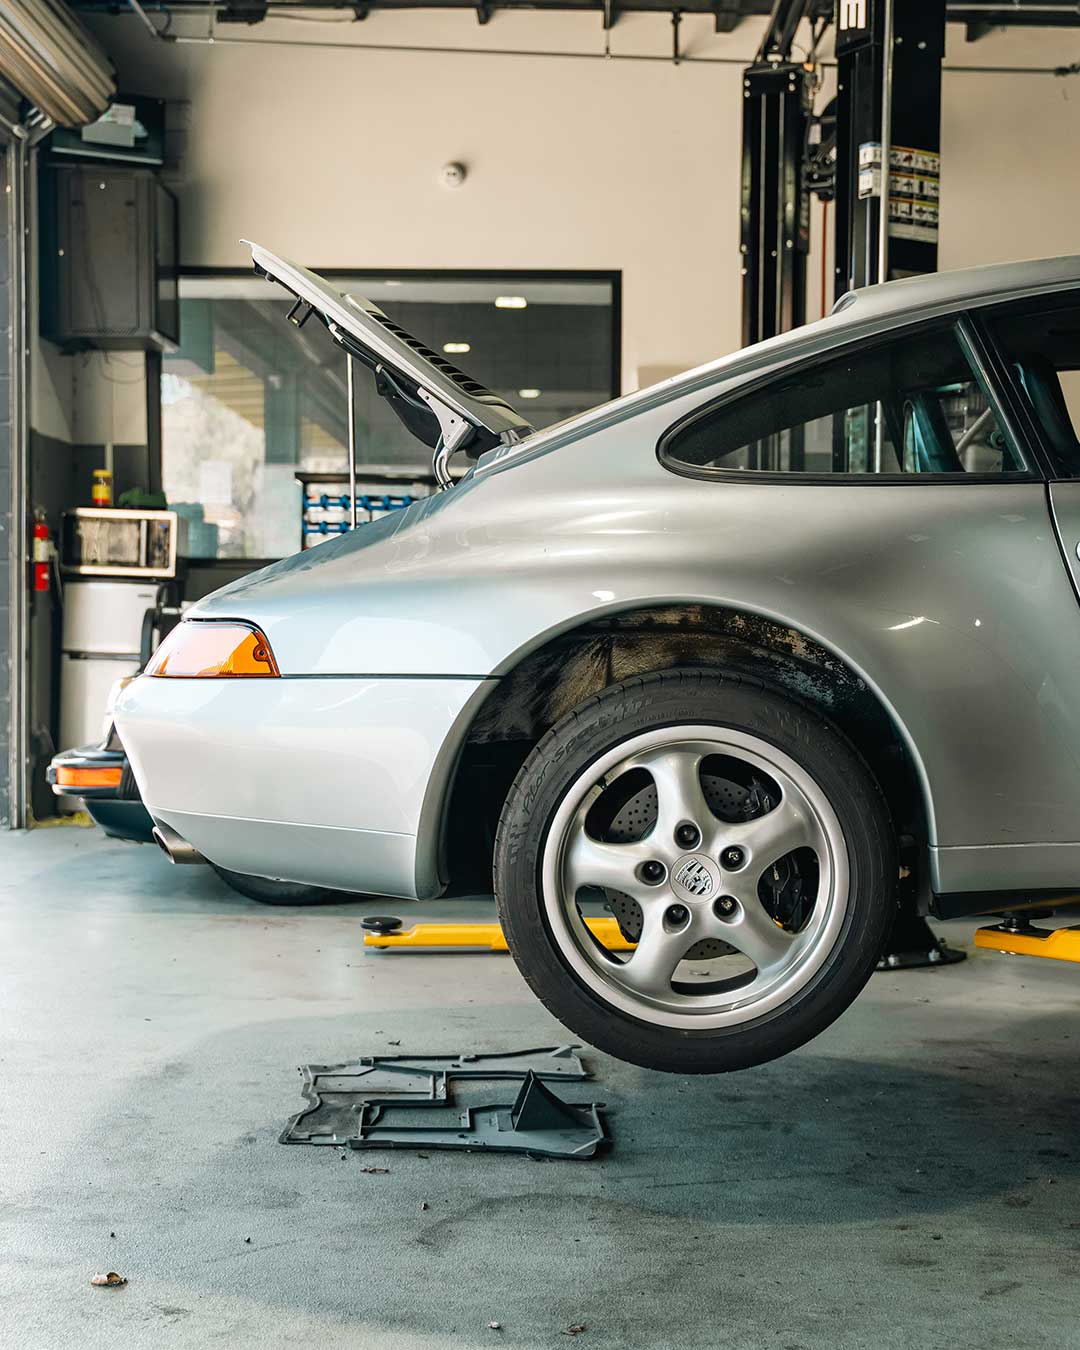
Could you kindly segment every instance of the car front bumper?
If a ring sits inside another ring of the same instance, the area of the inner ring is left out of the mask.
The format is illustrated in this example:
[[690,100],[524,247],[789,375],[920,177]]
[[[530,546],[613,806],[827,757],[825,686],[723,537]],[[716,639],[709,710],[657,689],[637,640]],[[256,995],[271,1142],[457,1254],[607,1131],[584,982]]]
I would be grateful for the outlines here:
[[[140,797],[124,750],[113,737],[110,743],[68,749],[54,756],[46,771],[46,780],[58,798],[76,797],[81,799],[92,819],[108,836],[140,842],[152,842],[152,821]],[[78,782],[69,781],[74,776]]]
[[88,799],[116,799],[124,791],[124,772],[127,767],[127,758],[122,748],[115,748],[106,743],[75,748],[60,752],[53,757],[46,771],[46,779],[56,796],[76,796]]

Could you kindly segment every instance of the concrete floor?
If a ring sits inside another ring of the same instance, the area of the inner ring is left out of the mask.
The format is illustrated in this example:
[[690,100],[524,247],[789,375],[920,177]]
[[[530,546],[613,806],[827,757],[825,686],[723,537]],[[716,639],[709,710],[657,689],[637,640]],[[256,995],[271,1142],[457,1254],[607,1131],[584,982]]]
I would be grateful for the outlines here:
[[[0,1344],[23,1350],[102,1347],[396,1348],[567,1345],[563,1332],[582,1323],[581,1346],[674,1348],[1080,1347],[1080,1086],[1077,1071],[1079,970],[977,952],[959,969],[876,976],[852,1012],[813,1045],[779,1063],[725,1079],[684,1080],[650,1073],[591,1054],[616,1143],[600,1162],[566,1163],[475,1155],[350,1154],[277,1144],[281,1124],[300,1106],[296,1065],[380,1052],[514,1049],[566,1039],[502,955],[364,955],[358,917],[387,903],[273,911],[240,899],[200,868],[169,868],[156,852],[74,828],[0,837]],[[90,1289],[88,1277],[111,1268],[129,1277],[126,1289]],[[950,925],[951,940],[969,946],[971,925]]]

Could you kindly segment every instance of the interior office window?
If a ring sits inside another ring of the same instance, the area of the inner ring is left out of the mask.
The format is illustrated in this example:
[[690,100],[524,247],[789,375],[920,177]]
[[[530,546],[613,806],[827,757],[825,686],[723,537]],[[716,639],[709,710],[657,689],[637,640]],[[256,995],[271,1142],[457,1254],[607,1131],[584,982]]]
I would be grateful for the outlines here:
[[1059,471],[1070,476],[1080,474],[1080,305],[1080,297],[1075,296],[1048,306],[1045,301],[1034,307],[1030,302],[998,312],[990,321],[991,330],[1016,374],[1023,393],[1042,430],[1044,442],[1055,460]]
[[[301,547],[301,494],[296,472],[345,475],[348,443],[345,357],[316,319],[299,329],[284,320],[291,302],[277,286],[252,276],[180,277],[181,348],[162,362],[162,479],[169,502],[188,519],[188,551],[191,556],[260,559],[284,556]],[[556,278],[439,276],[334,277],[336,287],[367,296],[410,332],[520,410],[534,427],[545,427],[616,396],[615,279],[592,275]],[[358,367],[356,439],[361,491],[376,493],[389,476],[414,476],[422,492],[430,474],[430,452],[412,437],[377,393],[368,371]]]
[[665,459],[679,465],[709,469],[821,475],[1004,474],[1024,469],[1000,428],[985,391],[969,365],[953,331],[945,329],[892,340],[877,347],[853,349],[834,359],[805,367],[700,416],[674,432],[661,450]]

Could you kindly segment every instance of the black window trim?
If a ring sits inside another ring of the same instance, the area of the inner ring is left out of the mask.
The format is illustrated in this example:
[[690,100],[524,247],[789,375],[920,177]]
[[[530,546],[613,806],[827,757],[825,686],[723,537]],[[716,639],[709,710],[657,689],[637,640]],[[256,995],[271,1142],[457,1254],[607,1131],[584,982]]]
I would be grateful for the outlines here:
[[[1045,482],[1052,472],[1052,465],[1040,438],[1033,431],[1030,418],[1002,352],[992,338],[984,322],[981,309],[958,314],[957,330],[965,352],[989,393],[998,423],[1020,460],[1029,466],[1033,477]],[[1016,482],[1016,474],[991,475],[996,481],[1005,477]]]
[[[1011,415],[1012,398],[1002,397],[1012,388],[1000,356],[973,319],[972,313],[966,310],[890,329],[870,337],[838,344],[806,360],[795,358],[691,410],[666,429],[657,440],[656,455],[662,467],[679,476],[701,480],[752,483],[784,483],[790,486],[897,486],[1045,482],[1047,471],[1046,460],[1038,441],[1024,434],[1026,419]],[[1028,467],[994,474],[918,473],[810,473],[791,471],[728,469],[689,465],[668,456],[665,450],[674,436],[698,420],[786,378],[795,370],[812,370],[849,352],[872,350],[893,341],[951,329],[983,385],[998,422],[1017,458]]]
[[1015,420],[1029,450],[1029,458],[1039,463],[1048,482],[1075,481],[1080,478],[1080,471],[1071,475],[1061,467],[1045,440],[1039,418],[1023,390],[1006,350],[998,338],[993,325],[998,319],[1027,314],[1041,314],[1052,308],[1075,308],[1080,305],[1080,286],[1068,286],[1055,291],[999,300],[981,307],[972,317],[973,325],[997,370],[997,378],[1004,394],[1015,409]]

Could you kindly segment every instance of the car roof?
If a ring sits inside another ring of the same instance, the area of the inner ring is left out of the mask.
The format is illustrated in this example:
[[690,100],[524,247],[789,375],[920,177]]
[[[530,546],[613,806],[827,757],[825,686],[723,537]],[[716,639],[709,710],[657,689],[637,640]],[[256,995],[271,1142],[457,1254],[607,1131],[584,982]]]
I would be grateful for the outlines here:
[[1080,285],[1080,255],[972,267],[909,277],[848,292],[838,300],[831,317],[859,323],[898,317],[906,321],[925,309],[960,308],[1008,300],[1016,297]]
[[477,466],[483,471],[545,451],[695,391],[794,360],[824,354],[848,341],[887,332],[891,329],[978,306],[1080,288],[1080,254],[1053,258],[979,266],[904,278],[851,291],[840,297],[829,316],[738,350],[540,430],[516,446],[502,447],[482,455]]
[[670,398],[703,382],[745,367],[763,366],[828,349],[855,336],[867,335],[969,308],[1080,287],[1080,254],[1053,258],[979,266],[914,276],[876,284],[844,293],[828,316],[751,345],[670,378],[663,384]]

